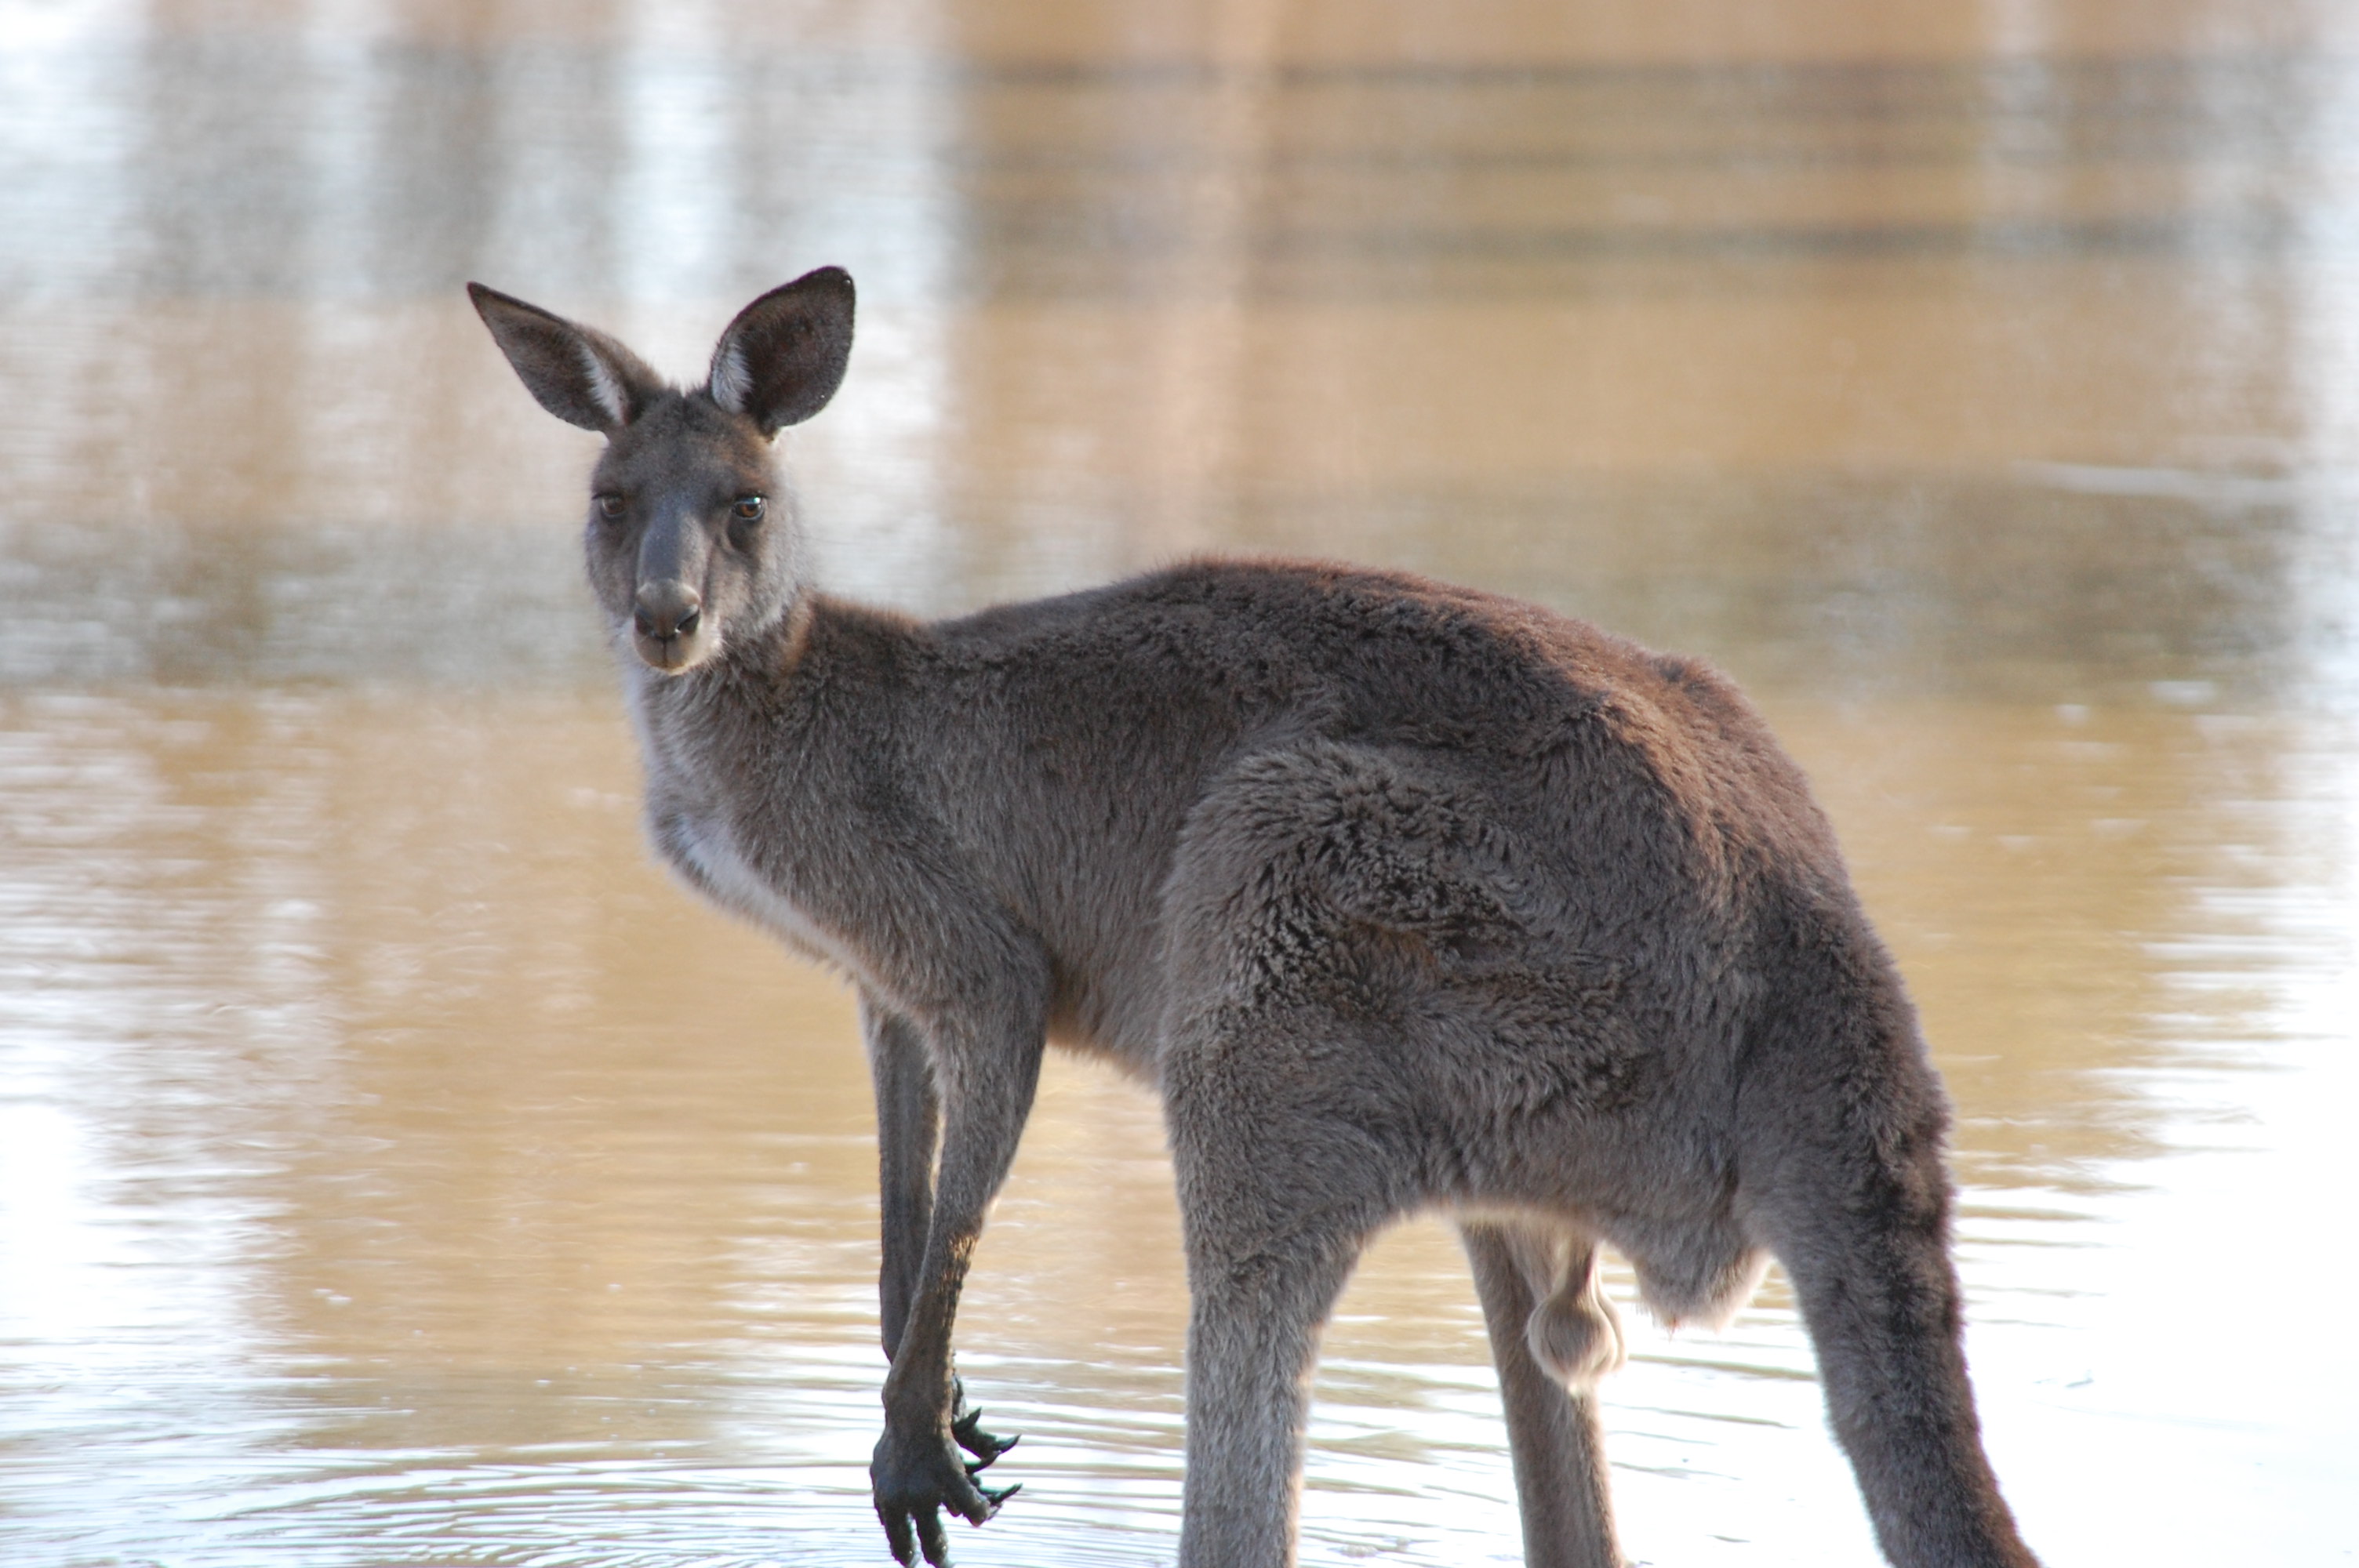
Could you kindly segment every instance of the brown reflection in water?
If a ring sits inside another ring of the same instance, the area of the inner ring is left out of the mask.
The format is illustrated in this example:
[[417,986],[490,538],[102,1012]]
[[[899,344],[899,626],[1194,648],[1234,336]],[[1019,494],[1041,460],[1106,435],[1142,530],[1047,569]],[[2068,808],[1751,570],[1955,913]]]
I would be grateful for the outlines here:
[[2122,1162],[2155,1154],[2172,1132],[2135,1072],[2234,1059],[2256,1028],[2258,968],[2243,984],[2191,988],[2188,950],[2253,940],[2265,964],[2267,943],[2292,944],[2223,906],[2222,890],[2268,885],[2298,854],[2284,823],[2254,805],[2284,795],[2279,757],[2299,748],[2300,725],[2161,708],[2038,708],[1974,703],[1890,703],[1840,709],[1781,703],[1775,716],[1838,823],[1864,896],[1906,971],[1959,1111],[1957,1165],[1970,1184],[2000,1188],[2025,1184],[2086,1191],[2136,1176]]
[[[2302,435],[2301,328],[2284,283],[2267,281],[2230,302],[2179,266],[2047,265],[1995,278],[1960,278],[1951,269],[1842,264],[1727,297],[1722,281],[1670,278],[1606,300],[1259,307],[1224,329],[1220,307],[1006,305],[963,313],[941,351],[957,376],[955,442],[945,453],[958,492],[1003,506],[1038,495],[1064,512],[1086,503],[1120,507],[1190,476],[1229,490],[1314,497],[1484,487],[1508,491],[1611,473],[1858,466],[1937,473],[2036,460],[2093,463],[2250,460]],[[399,306],[187,302],[31,312],[10,321],[0,369],[19,384],[53,386],[50,406],[11,421],[19,515],[56,523],[146,515],[198,524],[504,522],[546,527],[567,516],[594,440],[569,435],[491,374],[462,303]],[[1170,440],[1157,345],[1241,333],[1228,373],[1173,371],[1190,397],[1216,386],[1224,433]],[[669,308],[666,335],[716,330],[726,304]],[[864,402],[856,370],[842,409],[857,419]]]
[[[10,729],[41,734],[63,777],[145,778],[137,810],[91,823],[80,790],[17,795],[16,878],[47,891],[55,919],[97,957],[51,967],[40,979],[103,1045],[79,1070],[122,1081],[85,1092],[115,1164],[172,1204],[205,1192],[258,1217],[244,1308],[276,1338],[391,1379],[456,1377],[484,1367],[519,1377],[612,1361],[615,1346],[707,1334],[743,1276],[727,1253],[745,1221],[805,1179],[853,1193],[871,1178],[860,1132],[865,1092],[842,1071],[804,1074],[779,1043],[844,1013],[832,988],[686,910],[639,854],[613,719],[566,702],[453,708],[415,702],[190,699],[13,714]],[[94,881],[142,911],[123,933],[75,887]],[[439,1419],[433,1402],[408,1413],[412,1439],[495,1441],[499,1433],[414,1431]]]
[[[638,840],[625,736],[604,699],[189,698],[11,704],[6,730],[48,762],[14,771],[14,877],[46,896],[73,954],[38,974],[114,1041],[91,1069],[123,1080],[95,1098],[125,1168],[242,1163],[232,1150],[265,1151],[262,1169],[223,1179],[269,1219],[254,1308],[273,1331],[356,1361],[448,1373],[488,1366],[553,1375],[635,1342],[676,1352],[734,1336],[750,1316],[791,1339],[869,1318],[874,1181],[864,1070],[841,988],[692,905],[651,868]],[[1976,1184],[2079,1187],[2153,1150],[2152,1111],[2123,1068],[2169,1061],[2249,1025],[2234,993],[2192,1000],[2172,991],[2168,951],[2222,931],[2188,892],[2283,847],[2255,842],[2234,803],[2270,793],[2265,735],[2178,712],[2055,712],[1917,703],[1829,709],[1788,704],[1776,716],[1836,815],[1864,891],[1909,972],[1961,1108],[1960,1162]],[[985,1344],[1011,1351],[1038,1335],[1084,1360],[1087,1346],[1169,1346],[1179,1309],[1176,1244],[1153,1105],[1130,1087],[1075,1066],[1053,1079],[992,1241],[975,1317]],[[95,819],[82,806],[99,778],[144,781]],[[994,1275],[1023,1280],[1026,1307],[995,1306]]]
[[[2219,460],[2236,439],[2299,430],[2301,387],[2283,379],[2300,345],[2286,303],[2258,290],[2228,310],[2180,268],[2049,265],[1995,278],[1961,276],[1956,269],[1843,263],[1730,296],[1712,280],[1671,276],[1603,299],[1431,304],[1265,305],[1254,310],[1222,411],[1235,428],[1219,481],[1245,492],[1334,492],[1530,488],[1570,479],[1717,467],[1751,471],[1872,465],[1906,473],[1988,470],[2037,458],[2090,463]],[[1206,331],[1202,315],[1129,307],[1006,306],[965,317],[953,344],[969,448],[957,460],[974,487],[1086,485],[1116,501],[1202,467],[1198,449],[1156,443],[1128,423],[1160,417],[1144,366],[1158,338]],[[2242,384],[2189,372],[2233,345]]]
[[530,521],[534,528],[562,529],[569,512],[560,501],[585,471],[596,438],[547,439],[547,416],[481,372],[474,351],[482,326],[448,301],[304,303],[273,299],[166,298],[35,308],[19,304],[0,316],[0,381],[43,394],[44,411],[13,416],[0,433],[19,492],[9,516],[47,528],[147,523],[275,528]]
[[[2009,13],[1930,0],[1771,0],[1741,7],[1707,0],[1616,0],[1570,9],[1540,0],[1509,0],[1441,14],[1418,6],[1367,7],[1349,0],[1231,0],[1210,5],[1163,0],[1105,6],[1084,0],[1029,0],[1028,4],[854,5],[836,2],[787,7],[739,3],[712,7],[735,34],[750,40],[946,47],[981,59],[1188,56],[1208,51],[1242,21],[1268,32],[1274,49],[1288,59],[1419,59],[1533,60],[1837,58],[1975,55],[2036,47],[2059,53],[2322,43],[2354,26],[2337,7],[2238,4],[2222,0],[2091,0],[2038,8],[2010,24]],[[404,0],[358,16],[393,38],[475,44],[547,37],[611,41],[640,9],[625,0]],[[300,0],[155,0],[149,26],[164,31],[286,27],[306,18]]]
[[[371,659],[407,679],[404,645],[449,641],[434,605],[512,570],[516,524],[552,540],[575,513],[589,446],[521,399],[459,297],[473,275],[602,320],[685,371],[744,297],[821,259],[848,263],[864,281],[864,341],[839,404],[796,441],[830,572],[846,589],[938,611],[1095,579],[1204,546],[1274,546],[1395,561],[1533,592],[1776,680],[1807,680],[1808,624],[1762,626],[1733,600],[1810,601],[1840,555],[1832,642],[1919,649],[1910,679],[1972,685],[1972,629],[2004,579],[2003,640],[2041,644],[2050,687],[2188,676],[2190,663],[2245,660],[2263,687],[2296,680],[2322,631],[2283,608],[2349,505],[2359,318],[2343,307],[2352,80],[2335,13],[2193,4],[1981,12],[1955,7],[1495,8],[1462,26],[1323,5],[871,8],[377,6],[331,27],[288,5],[182,13],[52,47],[0,205],[2,308],[0,560],[31,612],[0,624],[5,679],[349,677]],[[320,588],[316,535],[447,530],[446,552],[386,547],[388,594],[338,606],[308,667],[303,617],[256,587]],[[546,566],[524,592],[547,670],[584,662]],[[160,600],[233,634],[200,639],[82,606]],[[140,541],[249,530],[251,561]],[[2223,612],[2182,614],[2189,588],[2214,584]]]
[[[86,1223],[211,1249],[218,1319],[161,1343],[230,1346],[228,1367],[277,1368],[275,1464],[549,1463],[549,1454],[769,1456],[765,1496],[803,1498],[814,1463],[853,1465],[875,1422],[874,1160],[864,1073],[842,990],[691,903],[651,868],[638,840],[627,740],[608,697],[202,693],[12,697],[0,705],[11,929],[29,933],[0,989],[17,1061],[58,1059],[39,1094],[91,1128],[103,1184]],[[2242,1054],[2261,1016],[2234,985],[2189,989],[2190,962],[2265,979],[2282,951],[2190,959],[2268,933],[2219,897],[2288,875],[2280,757],[2315,741],[2292,726],[2156,706],[2085,711],[1922,698],[1835,705],[1783,698],[1773,714],[1835,814],[1867,898],[1908,971],[1959,1105],[1958,1162],[1978,1205],[2097,1203],[2186,1129],[2143,1087],[2154,1070]],[[1055,1065],[971,1286],[961,1335],[977,1385],[1034,1434],[1035,1476],[1097,1508],[1172,1475],[1185,1292],[1169,1176],[1151,1099],[1085,1064]],[[1363,1518],[1350,1490],[1402,1467],[1422,1487],[1440,1464],[1496,1472],[1495,1445],[1455,1459],[1446,1368],[1480,1379],[1480,1331],[1454,1248],[1436,1227],[1409,1227],[1376,1249],[1330,1336],[1321,1410],[1350,1422],[1321,1448],[1345,1498],[1313,1504],[1314,1519]],[[1673,1448],[1665,1421],[1809,1422],[1810,1393],[1735,1396],[1656,1381],[1678,1410],[1624,1413],[1625,1462]],[[1808,1379],[1775,1289],[1728,1340],[1640,1345],[1645,1356]],[[2036,1298],[2050,1278],[2039,1251],[1977,1262],[1979,1290]],[[155,1418],[206,1432],[231,1382],[216,1366]],[[51,1339],[48,1355],[121,1353],[124,1329],[99,1316]]]
[[[291,1355],[337,1367],[342,1412],[306,1436],[315,1446],[510,1446],[610,1435],[597,1394],[654,1401],[630,1413],[633,1443],[710,1435],[714,1411],[666,1391],[729,1377],[748,1339],[825,1350],[874,1342],[875,1174],[865,1072],[842,988],[693,906],[647,863],[638,835],[626,738],[608,702],[190,697],[9,705],[13,899],[47,908],[60,935],[53,957],[16,976],[84,1040],[68,1101],[101,1128],[108,1169],[180,1225],[218,1206],[250,1216],[236,1260],[241,1322]],[[1053,1078],[998,1229],[1016,1234],[1013,1305],[978,1292],[972,1340],[984,1351],[1170,1361],[1185,1294],[1155,1108],[1128,1087],[1067,1071]],[[84,803],[103,779],[114,809],[93,819]],[[874,1367],[853,1369],[872,1407]]]

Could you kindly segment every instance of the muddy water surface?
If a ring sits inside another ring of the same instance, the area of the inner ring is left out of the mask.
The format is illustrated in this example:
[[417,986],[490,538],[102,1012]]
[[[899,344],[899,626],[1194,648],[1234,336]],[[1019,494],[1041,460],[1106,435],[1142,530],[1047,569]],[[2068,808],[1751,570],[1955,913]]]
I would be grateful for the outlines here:
[[[2359,37],[2343,7],[2220,3],[1563,6],[592,5],[0,0],[0,1559],[36,1565],[878,1562],[864,1468],[877,1414],[872,1119],[847,996],[669,886],[638,845],[634,769],[573,552],[587,438],[530,406],[457,292],[473,276],[606,325],[684,373],[745,297],[823,261],[860,277],[864,335],[837,406],[788,441],[830,583],[923,612],[1084,584],[1207,547],[1343,555],[1509,589],[1722,663],[1754,689],[1816,782],[1916,990],[1956,1100],[1971,1343],[1994,1459],[2051,1563],[2351,1563],[2359,1351],[2337,1324],[2359,1066]],[[1156,1114],[1132,1087],[1057,1063],[983,1253],[960,1330],[969,1387],[1026,1444],[1004,1463],[1024,1496],[955,1547],[965,1563],[1168,1563],[1177,1529],[1183,1285]],[[1513,1498],[1477,1313],[1446,1234],[1408,1225],[1371,1255],[1326,1342],[1304,1514],[1306,1561],[1516,1562]],[[1777,1279],[1725,1335],[1637,1332],[1606,1411],[1626,1549],[1651,1564],[1875,1562]]]

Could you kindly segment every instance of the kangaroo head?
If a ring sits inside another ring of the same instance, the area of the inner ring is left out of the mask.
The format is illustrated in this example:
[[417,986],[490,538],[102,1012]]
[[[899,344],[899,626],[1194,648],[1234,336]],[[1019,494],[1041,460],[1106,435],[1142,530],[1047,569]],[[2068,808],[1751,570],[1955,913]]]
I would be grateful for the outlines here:
[[604,434],[608,441],[593,472],[585,541],[590,581],[616,628],[647,666],[668,674],[682,673],[712,659],[729,639],[768,628],[790,608],[799,588],[799,543],[790,504],[779,490],[772,441],[781,428],[813,416],[829,402],[842,379],[852,341],[854,298],[852,278],[841,269],[827,266],[772,291],[745,307],[720,337],[705,383],[690,388],[672,388],[615,339],[473,283],[469,296],[502,351],[537,401],[561,420]]

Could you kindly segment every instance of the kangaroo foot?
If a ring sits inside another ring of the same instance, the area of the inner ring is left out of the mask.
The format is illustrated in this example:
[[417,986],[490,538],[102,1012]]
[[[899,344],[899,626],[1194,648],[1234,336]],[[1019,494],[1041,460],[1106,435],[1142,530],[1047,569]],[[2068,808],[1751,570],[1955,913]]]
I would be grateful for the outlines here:
[[[922,1556],[930,1568],[948,1568],[950,1561],[940,1510],[946,1509],[977,1526],[989,1519],[1020,1487],[1013,1486],[995,1491],[977,1486],[973,1476],[1010,1444],[974,1429],[975,1412],[968,1412],[960,1422],[977,1441],[972,1444],[941,1428],[905,1441],[889,1429],[877,1444],[870,1467],[875,1505],[896,1561],[909,1568]],[[962,1446],[982,1456],[970,1465],[959,1452]]]

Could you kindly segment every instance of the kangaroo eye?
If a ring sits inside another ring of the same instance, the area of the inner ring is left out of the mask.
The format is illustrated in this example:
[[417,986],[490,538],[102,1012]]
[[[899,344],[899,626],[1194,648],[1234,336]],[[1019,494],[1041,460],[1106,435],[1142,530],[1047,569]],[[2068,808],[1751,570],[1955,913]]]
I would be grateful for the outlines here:
[[616,492],[600,492],[592,498],[599,516],[607,521],[620,520],[625,512],[625,499]]
[[747,523],[757,522],[763,517],[765,511],[765,499],[759,495],[748,495],[738,498],[732,509],[733,516],[739,521]]

